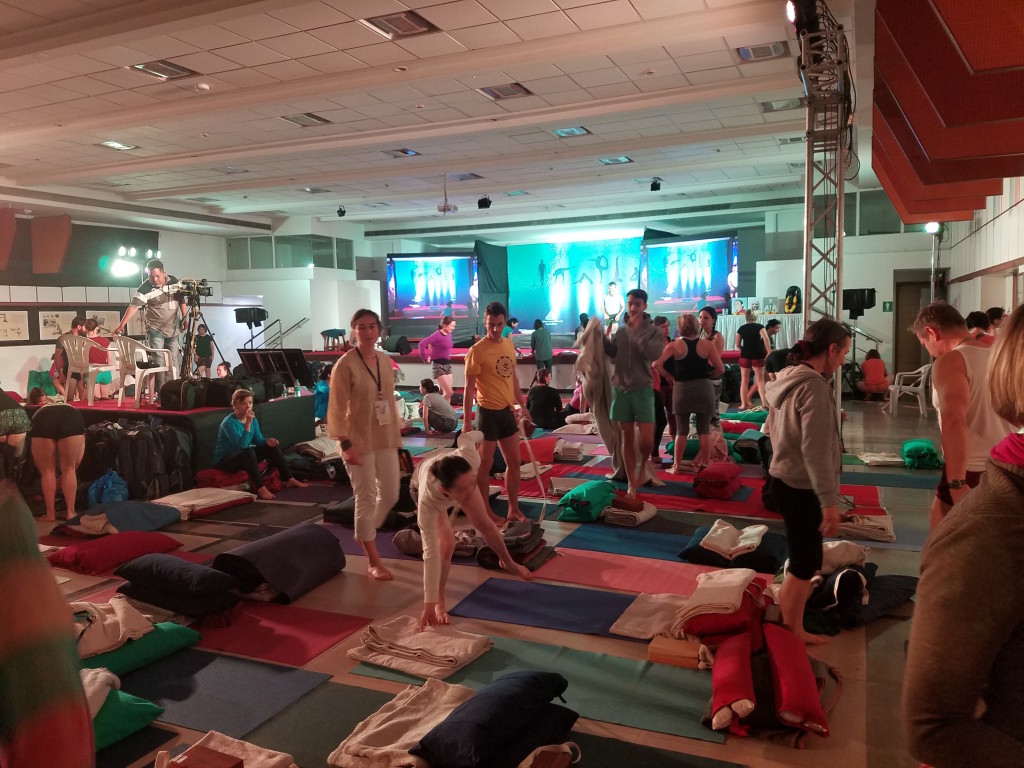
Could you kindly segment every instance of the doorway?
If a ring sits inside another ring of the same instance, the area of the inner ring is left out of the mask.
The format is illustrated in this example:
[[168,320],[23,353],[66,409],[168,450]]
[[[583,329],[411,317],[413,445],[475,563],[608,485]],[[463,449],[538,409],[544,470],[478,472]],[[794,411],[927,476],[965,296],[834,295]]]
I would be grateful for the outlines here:
[[[929,304],[931,292],[930,270],[909,269],[894,271],[894,301],[893,356],[894,372],[906,372],[915,370],[930,361],[930,357],[913,332],[909,330],[921,308]],[[945,274],[940,269],[936,282],[936,299],[946,299]]]

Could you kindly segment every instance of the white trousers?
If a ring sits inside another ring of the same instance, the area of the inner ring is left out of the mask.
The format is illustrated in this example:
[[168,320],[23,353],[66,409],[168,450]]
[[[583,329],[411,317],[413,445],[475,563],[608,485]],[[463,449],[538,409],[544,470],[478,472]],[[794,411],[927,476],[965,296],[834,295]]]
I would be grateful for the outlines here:
[[352,484],[355,500],[355,535],[357,540],[365,542],[375,540],[376,532],[398,500],[400,488],[400,472],[397,448],[387,448],[371,452],[359,454],[359,465],[346,464],[346,469]]

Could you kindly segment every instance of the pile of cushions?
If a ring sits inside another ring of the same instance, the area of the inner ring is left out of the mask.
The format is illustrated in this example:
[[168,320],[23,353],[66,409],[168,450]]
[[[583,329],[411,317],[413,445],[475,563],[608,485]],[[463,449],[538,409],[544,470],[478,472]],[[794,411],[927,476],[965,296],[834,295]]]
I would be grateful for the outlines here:
[[[695,531],[688,546],[679,555],[680,559],[696,564],[722,568],[746,568],[761,573],[775,573],[781,568],[787,557],[787,546],[786,537],[782,534],[766,530],[761,533],[759,543],[751,550],[742,546],[730,557],[726,557],[718,547],[713,548],[703,545],[704,540],[712,534],[713,528],[729,525],[720,519],[712,526],[702,526]],[[765,526],[750,526],[737,532],[737,543],[743,534]]]
[[742,471],[739,466],[730,462],[715,462],[704,469],[694,479],[693,486],[695,493],[703,497],[725,500],[729,500],[739,491],[741,484],[739,477]]
[[[554,556],[554,548],[547,545],[543,529],[539,523],[531,521],[521,521],[509,524],[502,532],[505,545],[514,561],[534,571]],[[500,569],[499,555],[490,547],[483,544],[476,553],[477,563],[484,568]]]
[[237,580],[231,575],[203,565],[190,563],[168,554],[148,554],[122,565],[114,571],[114,575],[126,580],[117,591],[133,600],[156,606],[176,614],[199,618],[230,612],[240,600],[241,590]]
[[52,566],[87,574],[99,574],[108,572],[120,565],[147,554],[171,552],[181,547],[181,543],[169,536],[157,532],[125,531],[74,543],[47,555],[47,559]]

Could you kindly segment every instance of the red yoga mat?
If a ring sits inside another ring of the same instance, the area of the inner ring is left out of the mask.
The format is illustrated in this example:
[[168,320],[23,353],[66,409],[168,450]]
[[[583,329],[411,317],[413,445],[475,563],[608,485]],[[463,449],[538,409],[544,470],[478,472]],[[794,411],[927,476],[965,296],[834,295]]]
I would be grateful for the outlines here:
[[224,627],[201,627],[202,640],[198,643],[199,647],[296,667],[302,666],[368,624],[371,619],[273,603],[244,601],[240,605],[240,612],[232,615],[231,623]]

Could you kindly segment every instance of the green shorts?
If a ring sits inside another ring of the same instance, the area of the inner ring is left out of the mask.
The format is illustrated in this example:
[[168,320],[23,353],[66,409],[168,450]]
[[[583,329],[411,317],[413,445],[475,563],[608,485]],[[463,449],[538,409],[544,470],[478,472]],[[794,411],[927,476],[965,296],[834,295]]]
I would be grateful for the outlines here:
[[625,391],[613,386],[613,394],[609,417],[614,421],[630,423],[636,422],[643,423],[655,423],[654,389],[650,387],[634,391]]

